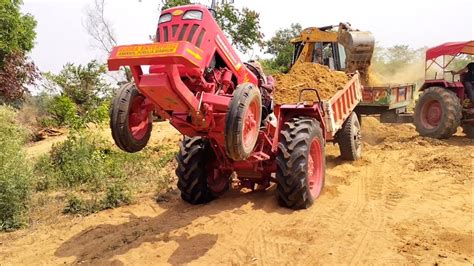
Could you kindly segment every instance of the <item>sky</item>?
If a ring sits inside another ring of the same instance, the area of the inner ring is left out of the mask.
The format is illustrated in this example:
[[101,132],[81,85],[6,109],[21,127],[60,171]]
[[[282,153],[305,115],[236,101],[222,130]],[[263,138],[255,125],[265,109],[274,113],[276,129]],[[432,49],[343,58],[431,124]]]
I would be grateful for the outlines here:
[[[388,46],[405,43],[413,48],[434,46],[449,41],[461,41],[474,39],[474,0],[452,0],[448,1],[432,0],[395,0],[391,1],[375,0],[338,0],[334,1],[300,0],[285,1],[267,0],[235,0],[236,7],[247,7],[260,13],[261,27],[266,39],[270,38],[278,29],[287,27],[292,23],[299,23],[304,27],[334,25],[340,22],[350,22],[356,29],[372,31],[379,46]],[[106,56],[94,47],[83,26],[86,6],[91,4],[92,0],[25,0],[21,12],[33,14],[38,22],[36,44],[30,55],[41,71],[59,72],[64,64],[68,62],[82,64],[94,59],[106,61]],[[147,43],[156,30],[160,0],[106,0],[106,16],[112,24],[119,44],[128,44]],[[257,49],[241,57],[244,61],[255,55],[262,55],[261,51]]]

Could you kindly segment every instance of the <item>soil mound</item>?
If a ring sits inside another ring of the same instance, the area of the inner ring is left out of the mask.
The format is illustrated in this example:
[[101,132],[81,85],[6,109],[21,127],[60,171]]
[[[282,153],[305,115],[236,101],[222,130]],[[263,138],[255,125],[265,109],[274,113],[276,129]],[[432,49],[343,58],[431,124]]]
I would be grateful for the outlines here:
[[[349,80],[349,77],[343,72],[330,70],[328,67],[318,64],[310,63],[303,63],[294,66],[288,74],[278,74],[274,76],[276,83],[274,94],[274,99],[276,104],[284,104],[297,103],[299,95],[301,89],[308,88],[313,88],[317,89],[322,100],[326,100],[332,97],[338,90],[343,89]],[[311,92],[307,92],[302,95],[302,100],[313,100],[317,97]]]

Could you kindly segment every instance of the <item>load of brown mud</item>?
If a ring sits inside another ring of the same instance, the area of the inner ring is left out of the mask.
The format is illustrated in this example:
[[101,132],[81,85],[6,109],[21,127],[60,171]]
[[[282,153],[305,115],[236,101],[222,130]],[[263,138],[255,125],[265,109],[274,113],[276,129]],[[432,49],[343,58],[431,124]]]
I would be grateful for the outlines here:
[[[288,74],[278,74],[274,76],[276,83],[274,94],[274,100],[276,104],[289,104],[299,102],[299,95],[301,90],[307,88],[313,88],[317,90],[322,100],[330,99],[337,91],[343,89],[349,80],[349,77],[343,72],[330,70],[327,66],[311,63],[302,63],[294,66]],[[303,93],[301,101],[312,101],[316,99],[316,94],[309,92]]]

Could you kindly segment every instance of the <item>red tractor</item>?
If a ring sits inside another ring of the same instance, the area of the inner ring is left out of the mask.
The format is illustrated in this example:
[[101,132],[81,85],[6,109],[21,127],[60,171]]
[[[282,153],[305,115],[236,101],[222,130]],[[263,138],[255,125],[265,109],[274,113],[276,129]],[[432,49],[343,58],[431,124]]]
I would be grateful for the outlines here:
[[443,72],[440,78],[436,70],[433,80],[426,78],[425,82],[421,88],[422,93],[416,105],[415,110],[414,123],[418,132],[423,136],[441,139],[449,138],[456,132],[458,127],[461,126],[468,138],[474,139],[474,103],[467,101],[466,92],[463,83],[465,76],[461,74],[456,80],[456,72],[447,70],[450,65],[457,56],[462,55],[474,55],[474,41],[458,42],[446,43],[427,50],[426,55],[425,78],[430,70],[437,68]]
[[[119,46],[114,48],[108,60],[109,70],[117,70],[122,66],[129,66],[135,81],[120,88],[113,101],[110,124],[114,140],[121,149],[128,152],[138,152],[146,146],[152,130],[152,114],[168,120],[184,137],[177,155],[178,166],[176,172],[182,199],[193,204],[206,203],[225,192],[229,187],[231,175],[235,172],[242,186],[250,188],[267,188],[271,182],[276,182],[279,200],[282,205],[295,209],[307,208],[318,197],[324,185],[325,167],[325,145],[327,141],[339,141],[343,159],[355,160],[361,157],[360,126],[353,110],[362,97],[359,75],[355,73],[344,89],[339,91],[329,101],[320,101],[317,89],[307,89],[309,93],[314,93],[316,101],[287,105],[273,106],[272,99],[273,86],[268,82],[258,66],[242,62],[215,21],[212,10],[200,5],[189,5],[164,10],[159,19],[155,42],[150,44]],[[150,66],[148,72],[144,72],[144,66]]]

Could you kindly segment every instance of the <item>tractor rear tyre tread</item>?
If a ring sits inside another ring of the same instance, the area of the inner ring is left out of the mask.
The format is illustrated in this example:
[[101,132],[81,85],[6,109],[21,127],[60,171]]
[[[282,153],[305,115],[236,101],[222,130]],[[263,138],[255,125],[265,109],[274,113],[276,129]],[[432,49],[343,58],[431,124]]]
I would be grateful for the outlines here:
[[256,117],[256,127],[259,127],[261,123],[262,105],[261,95],[259,89],[254,85],[250,83],[245,83],[238,86],[237,87],[230,102],[226,119],[226,124],[224,132],[226,152],[229,158],[235,161],[242,161],[247,159],[252,152],[258,137],[258,129],[254,140],[250,146],[251,147],[244,147],[243,139],[245,120],[245,116],[250,105],[254,100],[258,101],[258,117]]
[[178,177],[178,187],[181,192],[181,198],[185,201],[191,204],[202,204],[210,202],[215,198],[208,186],[207,175],[205,169],[206,158],[210,148],[208,142],[199,137],[190,138],[186,137],[180,144],[180,149],[176,157],[178,165],[175,172]]
[[[422,136],[440,139],[446,139],[452,136],[457,130],[461,123],[462,113],[462,106],[458,98],[455,93],[447,89],[440,87],[430,87],[423,92],[418,101],[415,108],[414,118],[414,122],[417,132]],[[423,125],[422,116],[423,106],[433,99],[441,103],[442,113],[441,120],[439,125],[431,129]]]
[[142,138],[138,140],[134,138],[129,128],[129,115],[132,101],[135,97],[142,96],[133,83],[127,83],[118,89],[112,103],[110,111],[110,126],[113,138],[117,146],[124,151],[131,153],[137,152],[143,149],[147,144],[150,138],[152,129],[152,120],[151,118],[145,134]]
[[360,125],[357,115],[353,112],[347,119],[338,133],[336,138],[340,151],[342,159],[350,161],[355,161],[360,159],[362,154],[361,132]]
[[[310,147],[312,142],[315,138],[319,138],[324,155],[324,143],[323,134],[319,123],[316,119],[307,117],[301,117],[299,118],[294,118],[285,123],[281,132],[279,147],[276,159],[277,167],[276,178],[278,182],[277,191],[279,205],[293,209],[305,209],[313,205],[314,199],[311,194],[308,179],[308,160]],[[324,186],[324,177],[325,159],[323,154],[323,169],[322,184],[321,191]]]

